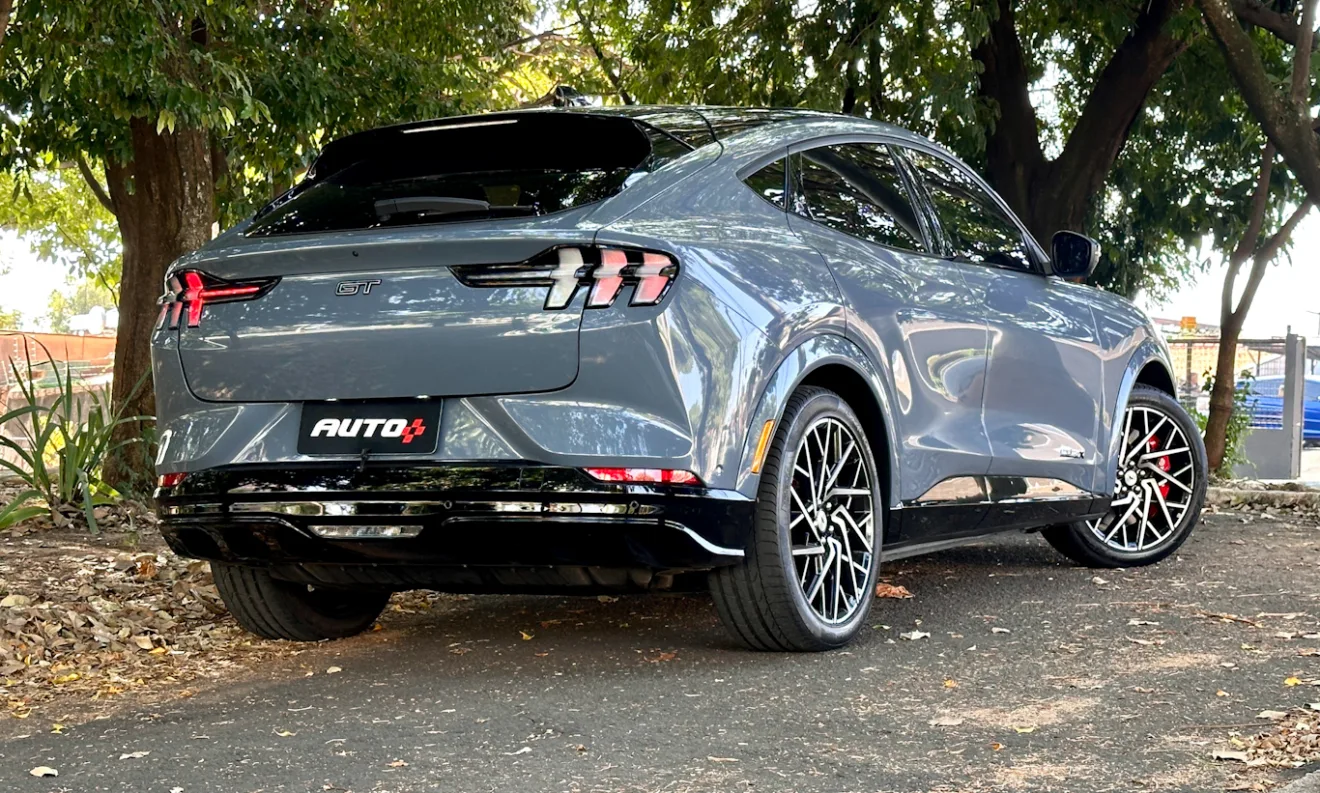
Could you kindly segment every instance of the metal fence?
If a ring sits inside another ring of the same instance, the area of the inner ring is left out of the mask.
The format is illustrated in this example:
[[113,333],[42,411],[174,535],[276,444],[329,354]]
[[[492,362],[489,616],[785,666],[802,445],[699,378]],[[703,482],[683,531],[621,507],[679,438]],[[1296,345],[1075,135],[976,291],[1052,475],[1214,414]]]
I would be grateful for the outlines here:
[[[1284,339],[1242,339],[1238,343],[1235,355],[1235,380],[1237,385],[1246,385],[1249,393],[1247,409],[1251,411],[1251,426],[1264,429],[1279,429],[1282,425],[1282,386],[1286,368],[1286,344]],[[1216,336],[1168,340],[1179,398],[1185,406],[1202,414],[1208,413],[1209,394],[1208,387],[1217,367],[1220,341]],[[1308,348],[1308,370],[1315,368],[1320,372],[1320,347]]]

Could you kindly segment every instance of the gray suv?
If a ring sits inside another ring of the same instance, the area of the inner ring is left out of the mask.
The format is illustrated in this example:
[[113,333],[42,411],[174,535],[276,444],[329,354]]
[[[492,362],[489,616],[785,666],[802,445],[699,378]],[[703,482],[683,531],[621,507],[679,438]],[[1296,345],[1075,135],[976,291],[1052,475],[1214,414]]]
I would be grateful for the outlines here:
[[466,593],[584,593],[710,589],[723,623],[748,647],[770,650],[824,650],[846,644],[867,620],[880,562],[937,550],[1006,530],[1036,531],[1078,564],[1118,567],[1151,563],[1173,553],[1196,524],[1206,488],[1206,457],[1195,426],[1175,400],[1167,349],[1147,318],[1125,299],[1079,284],[1100,257],[1095,241],[1063,231],[1047,254],[985,183],[949,153],[916,134],[865,119],[795,110],[626,106],[523,111],[411,123],[364,132],[328,144],[302,182],[249,219],[170,267],[152,348],[159,417],[158,504],[166,539],[177,553],[210,560],[219,591],[239,623],[260,636],[307,640],[347,636],[371,626],[391,592],[415,587]]

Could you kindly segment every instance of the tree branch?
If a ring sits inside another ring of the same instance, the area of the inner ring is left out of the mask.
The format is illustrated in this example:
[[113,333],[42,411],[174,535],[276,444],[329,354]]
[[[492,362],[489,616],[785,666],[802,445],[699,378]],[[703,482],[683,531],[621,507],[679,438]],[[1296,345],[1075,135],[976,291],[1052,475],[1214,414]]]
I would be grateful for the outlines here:
[[1313,202],[1320,202],[1320,142],[1312,129],[1314,122],[1310,117],[1308,109],[1277,93],[1248,33],[1242,28],[1228,6],[1228,0],[1196,0],[1211,31],[1217,41],[1245,102]]
[[1248,216],[1248,226],[1230,258],[1234,262],[1241,263],[1250,257],[1258,244],[1268,205],[1270,182],[1276,152],[1273,144],[1267,142],[1262,153],[1258,181],[1252,199]]
[[1292,214],[1280,229],[1270,236],[1256,253],[1256,258],[1261,258],[1268,262],[1273,260],[1278,254],[1280,250],[1290,239],[1297,226],[1313,206],[1312,202],[1304,201]]
[[575,0],[572,5],[587,44],[592,51],[601,69],[615,91],[624,103],[628,105],[634,104],[635,100],[623,86],[619,75],[615,72],[598,41],[588,19],[581,10],[580,3]]
[[1067,141],[1058,162],[1062,174],[1078,174],[1094,183],[1088,195],[1097,191],[1126,141],[1130,129],[1144,105],[1150,90],[1165,72],[1176,56],[1186,48],[1189,42],[1175,38],[1167,29],[1171,19],[1185,7],[1187,0],[1151,0],[1145,4],[1130,33],[1118,47],[1099,76]]
[[99,181],[90,168],[83,153],[79,152],[76,161],[77,168],[98,202],[114,216],[115,208],[105,188]]
[[1309,107],[1308,99],[1310,83],[1310,68],[1312,48],[1315,36],[1314,26],[1316,7],[1316,0],[1304,0],[1300,37],[1295,46],[1295,50],[1290,97],[1295,105]]
[[[1292,16],[1275,11],[1258,0],[1232,0],[1232,12],[1242,21],[1267,31],[1283,41],[1294,46],[1298,46],[1302,28]],[[1314,50],[1315,44],[1314,39],[1310,47]]]

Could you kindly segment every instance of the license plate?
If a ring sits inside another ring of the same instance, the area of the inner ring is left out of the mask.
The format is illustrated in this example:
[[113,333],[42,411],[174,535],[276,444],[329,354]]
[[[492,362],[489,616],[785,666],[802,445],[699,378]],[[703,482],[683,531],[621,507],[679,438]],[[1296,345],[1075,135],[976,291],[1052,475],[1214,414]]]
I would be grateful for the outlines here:
[[302,410],[298,449],[299,454],[332,455],[391,454],[430,454],[436,450],[440,425],[441,401],[347,403],[343,402],[305,403]]

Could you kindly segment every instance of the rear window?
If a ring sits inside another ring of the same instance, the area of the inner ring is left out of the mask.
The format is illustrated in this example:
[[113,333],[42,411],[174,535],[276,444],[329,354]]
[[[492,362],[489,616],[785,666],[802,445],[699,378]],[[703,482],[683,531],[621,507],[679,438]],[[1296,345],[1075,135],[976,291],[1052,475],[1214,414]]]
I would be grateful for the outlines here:
[[303,183],[259,214],[247,233],[251,236],[354,230],[492,218],[541,216],[600,201],[620,192],[633,179],[688,151],[684,146],[629,118],[546,112],[463,118],[374,130],[329,144]]

